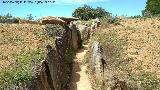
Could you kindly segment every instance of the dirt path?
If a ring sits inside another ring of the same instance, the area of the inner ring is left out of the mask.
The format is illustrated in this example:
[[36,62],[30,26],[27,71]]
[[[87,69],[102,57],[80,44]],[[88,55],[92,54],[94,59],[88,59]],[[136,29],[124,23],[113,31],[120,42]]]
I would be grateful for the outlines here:
[[72,83],[70,90],[92,90],[91,85],[89,81],[88,77],[86,73],[86,66],[82,65],[82,61],[84,56],[88,50],[88,45],[84,45],[83,44],[84,48],[78,51],[74,60],[73,66],[72,77],[71,83]]

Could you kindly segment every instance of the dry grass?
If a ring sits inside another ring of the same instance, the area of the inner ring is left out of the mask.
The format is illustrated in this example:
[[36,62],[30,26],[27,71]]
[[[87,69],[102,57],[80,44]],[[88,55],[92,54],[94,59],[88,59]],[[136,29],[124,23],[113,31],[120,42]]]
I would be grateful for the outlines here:
[[[130,81],[136,83],[139,88],[143,90],[153,90],[160,89],[160,83],[159,85],[160,79],[160,20],[157,18],[146,18],[142,19],[138,18],[139,19],[124,19],[120,21],[121,25],[112,25],[101,31],[103,31],[107,34],[111,35],[111,32],[114,36],[115,34],[117,38],[112,41],[119,39],[117,40],[125,40],[125,43],[123,47],[122,45],[123,51],[117,53],[120,53],[119,57],[119,61],[115,61],[119,64],[115,70],[116,74],[120,76],[121,78],[126,79],[126,78]],[[114,57],[115,53],[114,54],[113,49],[118,47],[112,47],[111,48],[112,44],[108,44],[110,45],[106,45],[107,50],[111,50],[107,52],[113,52],[113,54],[109,56]],[[109,35],[103,36],[105,35],[101,36],[104,37],[101,39],[104,39]],[[115,45],[113,42],[113,46],[116,46],[118,42],[117,41]],[[111,58],[112,61],[115,58]],[[109,40],[111,40],[114,38],[112,37],[113,38]],[[102,42],[104,41],[102,40],[101,40]]]
[[0,24],[0,88],[4,87],[4,84],[7,85],[6,83],[11,84],[17,84],[22,81],[30,79],[31,77],[32,70],[31,70],[33,62],[36,63],[40,62],[44,57],[45,53],[46,53],[45,46],[49,44],[52,45],[54,41],[54,37],[49,37],[46,33],[45,27],[34,24]]

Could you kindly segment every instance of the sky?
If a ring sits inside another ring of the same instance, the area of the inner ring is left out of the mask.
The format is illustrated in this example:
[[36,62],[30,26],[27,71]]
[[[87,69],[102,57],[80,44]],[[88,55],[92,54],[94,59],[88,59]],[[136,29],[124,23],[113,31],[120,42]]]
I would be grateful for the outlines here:
[[[19,0],[15,0],[0,0],[0,15],[5,15],[8,13],[9,13],[13,16],[24,18],[29,14],[31,14],[35,17],[33,18],[39,18],[45,16],[62,16],[71,17],[72,15],[72,14],[76,8],[84,5],[85,4],[92,6],[93,8],[100,7],[104,8],[107,11],[115,15],[122,16],[120,15],[128,16],[141,15],[141,11],[145,9],[146,3],[147,0],[24,0],[20,0],[19,1],[23,1],[22,3],[18,4],[19,3],[3,3],[3,1],[17,1]],[[38,1],[42,1],[44,3],[41,3],[37,4]],[[52,2],[45,3],[45,1],[50,1]],[[33,3],[29,3],[28,1],[33,1]],[[27,2],[25,3],[23,2],[25,1]]]

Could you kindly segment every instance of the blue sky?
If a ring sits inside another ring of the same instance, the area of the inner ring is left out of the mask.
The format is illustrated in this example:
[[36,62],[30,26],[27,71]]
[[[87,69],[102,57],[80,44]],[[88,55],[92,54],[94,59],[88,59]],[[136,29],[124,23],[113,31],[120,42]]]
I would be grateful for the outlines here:
[[[55,1],[55,3],[46,3],[40,4],[32,3],[34,4],[28,3],[23,3],[19,4],[13,3],[3,3],[3,1],[18,1],[16,0],[0,0],[0,15],[4,15],[8,13],[10,13],[14,16],[16,16],[24,18],[29,14],[31,13],[33,16],[37,16],[34,18],[38,18],[44,16],[68,16],[68,17],[72,16],[72,11],[73,13],[74,9],[85,4],[89,5],[93,7],[95,7],[99,6],[103,8],[107,11],[113,14],[114,15],[119,15],[117,16],[123,15],[132,16],[136,15],[140,15],[142,10],[145,8],[146,2],[148,0],[49,0],[51,1]],[[36,1],[49,1],[47,0],[33,0]],[[27,1],[29,1],[30,0],[25,0]],[[25,1],[24,0],[20,0],[23,1]]]

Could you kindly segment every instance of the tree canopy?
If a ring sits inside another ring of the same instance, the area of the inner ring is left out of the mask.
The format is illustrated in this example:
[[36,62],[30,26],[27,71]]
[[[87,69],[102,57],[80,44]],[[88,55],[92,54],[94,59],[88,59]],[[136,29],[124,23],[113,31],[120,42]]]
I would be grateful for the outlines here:
[[142,15],[144,16],[151,15],[155,15],[160,14],[160,0],[147,0],[145,10],[142,11]]
[[32,15],[33,14],[28,14],[26,18],[29,20],[33,20],[34,19]]
[[83,20],[87,20],[92,19],[104,17],[108,15],[110,15],[110,13],[106,11],[106,10],[101,7],[93,8],[92,7],[88,5],[84,5],[83,7],[78,7],[77,10],[76,8],[72,14],[73,17],[79,18]]

